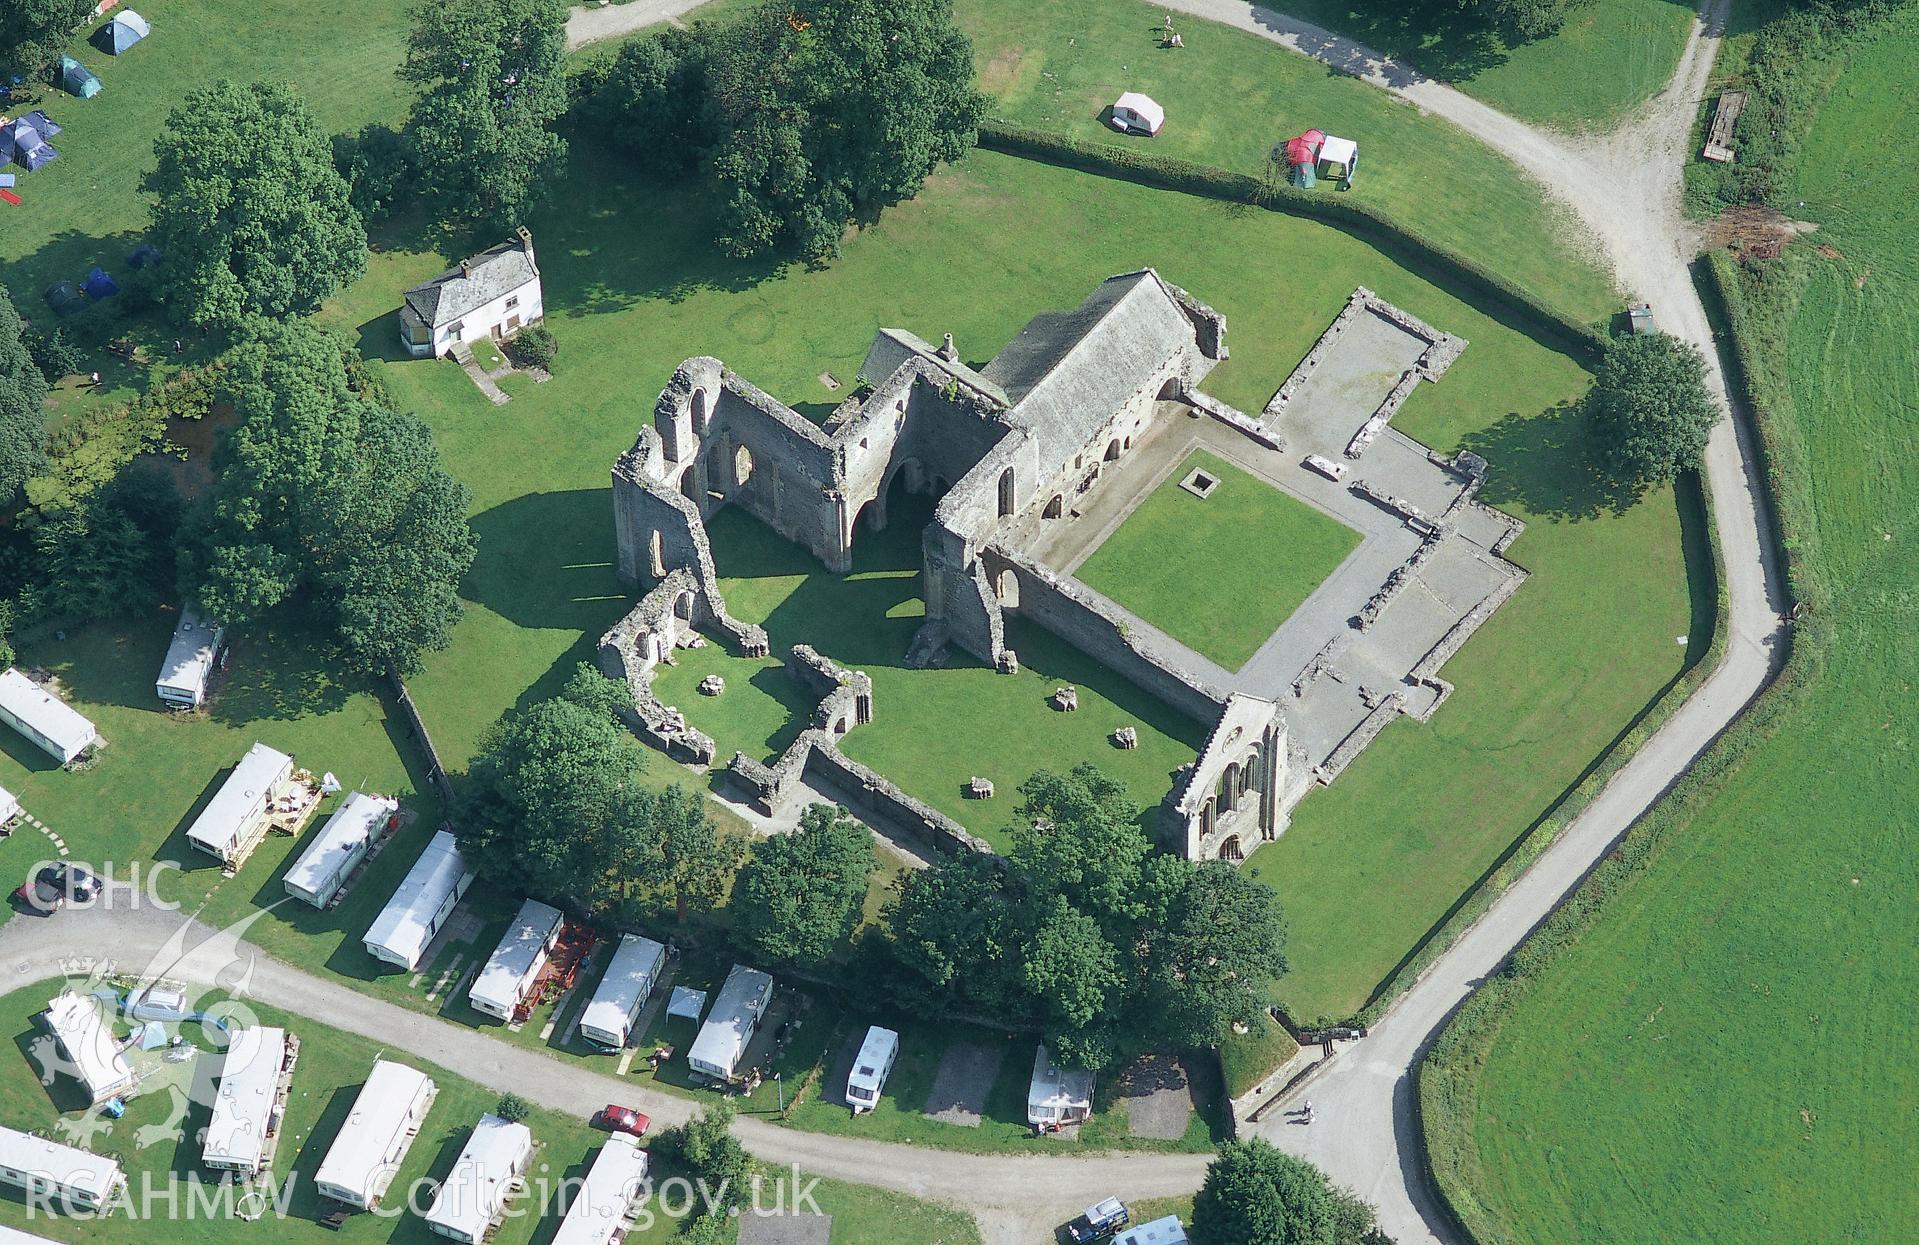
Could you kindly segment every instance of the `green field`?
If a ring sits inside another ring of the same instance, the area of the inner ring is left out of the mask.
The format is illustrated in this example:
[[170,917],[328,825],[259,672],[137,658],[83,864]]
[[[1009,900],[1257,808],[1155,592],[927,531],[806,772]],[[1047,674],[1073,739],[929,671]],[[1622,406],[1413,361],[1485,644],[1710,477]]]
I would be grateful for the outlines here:
[[[1469,28],[1449,29],[1440,6],[1414,6],[1392,0],[1294,0],[1269,6],[1355,38],[1457,87],[1461,91],[1523,120],[1571,130],[1602,129],[1616,124],[1663,86],[1676,67],[1691,28],[1694,6],[1679,0],[1594,0],[1573,8],[1557,35],[1510,47],[1497,36]],[[1413,12],[1428,20],[1408,19]]]
[[1919,580],[1919,377],[1919,275],[1910,241],[1919,170],[1902,101],[1919,55],[1919,12],[1909,9],[1831,68],[1832,93],[1805,135],[1806,164],[1789,196],[1821,229],[1743,284],[1763,368],[1754,383],[1777,425],[1775,469],[1787,484],[1781,507],[1813,609],[1785,678],[1791,691],[1766,730],[1750,737],[1741,763],[1663,836],[1656,862],[1615,892],[1581,936],[1473,1022],[1460,1055],[1483,1070],[1460,1175],[1465,1195],[1509,1241],[1903,1242],[1911,1239],[1919,1198],[1910,1174],[1919,1143],[1919,1072],[1915,1072],[1914,833],[1919,771],[1913,764]]
[[[1241,667],[1360,542],[1359,533],[1211,454],[1196,451],[1177,467],[1077,569],[1074,576],[1164,632],[1232,671]],[[1187,474],[1198,467],[1214,474],[1220,483],[1203,501],[1180,486]]]
[[[973,38],[981,85],[995,100],[995,113],[1014,122],[1258,174],[1269,168],[1273,144],[1315,126],[1360,142],[1362,170],[1350,194],[1416,226],[1425,236],[1490,266],[1580,322],[1598,322],[1618,309],[1612,281],[1589,261],[1560,245],[1556,216],[1519,168],[1449,124],[1257,36],[1187,18],[1178,22],[1188,46],[1173,51],[1158,47],[1163,9],[1132,0],[1055,0],[1039,5],[1015,0],[956,0],[960,24]],[[1166,108],[1168,120],[1162,132],[1151,140],[1117,134],[1102,122],[1103,110],[1125,90],[1145,91]],[[1195,237],[1175,235],[1167,240],[1172,249],[1199,244]]]
[[[189,1193],[178,1189],[172,1205],[157,1199],[145,1219],[124,1210],[98,1221],[37,1216],[11,1191],[0,1195],[0,1224],[18,1226],[52,1240],[161,1245],[237,1245],[269,1235],[286,1242],[375,1241],[421,1245],[438,1240],[415,1213],[405,1212],[405,1191],[421,1180],[444,1180],[477,1117],[498,1102],[498,1094],[451,1074],[418,1053],[380,1048],[371,1040],[247,1001],[242,1005],[264,1024],[284,1026],[302,1041],[273,1171],[288,1199],[286,1216],[248,1223],[229,1214],[231,1202],[210,1214],[201,1202],[188,1214]],[[432,1076],[439,1093],[388,1194],[388,1214],[354,1216],[335,1234],[317,1224],[320,1204],[310,1182],[377,1057],[395,1058]],[[121,1160],[138,1210],[146,1181],[161,1192],[201,1175],[199,1133],[209,1120],[210,1101],[203,1089],[182,1101],[169,1081],[151,1082],[119,1121],[109,1123],[94,1113],[84,1123],[99,1130],[82,1144]],[[538,1146],[529,1175],[529,1186],[490,1241],[500,1245],[549,1240],[567,1204],[560,1182],[581,1176],[604,1139],[583,1121],[537,1109],[526,1120]],[[870,1187],[822,1181],[816,1194],[819,1208],[834,1217],[832,1240],[837,1245],[865,1245],[898,1232],[918,1240],[960,1245],[978,1241],[977,1229],[965,1212]],[[16,1047],[0,1061],[0,1124],[60,1136],[53,1131],[77,1087],[62,1079],[45,1088],[28,1054],[40,1033],[31,1019],[63,984],[46,982],[16,990],[0,1000],[0,1013]],[[635,1245],[661,1245],[680,1238],[679,1224],[656,1212],[624,1237]],[[211,1044],[196,1026],[173,1026],[204,1050]],[[164,1069],[157,1055],[134,1056]],[[68,1111],[68,1122],[82,1122],[80,1113]]]

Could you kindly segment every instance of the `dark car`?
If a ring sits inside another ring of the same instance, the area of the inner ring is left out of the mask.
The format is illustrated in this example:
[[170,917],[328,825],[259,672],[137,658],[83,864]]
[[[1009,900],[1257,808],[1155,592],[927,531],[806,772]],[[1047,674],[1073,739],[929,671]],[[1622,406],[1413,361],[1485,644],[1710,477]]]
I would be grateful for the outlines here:
[[40,879],[51,883],[61,889],[70,903],[87,903],[98,897],[103,889],[102,881],[87,868],[77,864],[63,863],[51,866],[41,871]]
[[1096,1204],[1066,1225],[1066,1236],[1077,1245],[1106,1240],[1130,1222],[1130,1213],[1127,1207],[1116,1198],[1109,1197]]

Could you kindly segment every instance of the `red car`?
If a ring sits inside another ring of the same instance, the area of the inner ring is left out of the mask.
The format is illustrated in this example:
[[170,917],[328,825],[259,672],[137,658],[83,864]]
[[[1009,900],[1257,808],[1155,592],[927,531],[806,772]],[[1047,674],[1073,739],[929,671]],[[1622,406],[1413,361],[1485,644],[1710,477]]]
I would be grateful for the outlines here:
[[592,1121],[597,1126],[613,1132],[625,1133],[635,1137],[642,1137],[651,1125],[650,1117],[633,1109],[615,1104],[607,1104]]

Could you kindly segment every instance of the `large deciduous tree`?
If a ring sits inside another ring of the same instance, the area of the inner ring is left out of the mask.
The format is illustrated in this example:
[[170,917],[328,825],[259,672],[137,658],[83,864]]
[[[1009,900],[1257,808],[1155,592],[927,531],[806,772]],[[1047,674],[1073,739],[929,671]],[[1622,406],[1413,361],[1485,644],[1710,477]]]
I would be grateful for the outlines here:
[[221,81],[191,92],[168,118],[155,147],[157,164],[142,185],[154,198],[150,239],[161,251],[153,270],[154,290],[177,322],[233,329],[249,314],[284,317],[308,313],[330,294],[366,271],[366,236],[361,218],[349,201],[348,185],[334,167],[330,140],[300,98],[283,85]]
[[474,0],[462,5],[427,4],[419,9],[401,76],[423,88],[408,125],[413,139],[417,185],[439,208],[443,220],[502,231],[522,222],[528,206],[560,168],[567,146],[551,125],[569,106],[564,67],[567,7],[563,0]]
[[1705,386],[1705,361],[1695,346],[1668,335],[1656,333],[1615,338],[1599,368],[1590,399],[1591,409],[1601,439],[1620,479],[1638,485],[1669,479],[1697,464],[1720,413]]
[[1390,1245],[1375,1225],[1373,1210],[1349,1193],[1332,1185],[1324,1173],[1308,1162],[1282,1152],[1261,1138],[1227,1141],[1209,1167],[1203,1187],[1194,1200],[1192,1216],[1195,1237],[1218,1245]]
[[422,652],[444,646],[461,611],[456,590],[478,547],[467,519],[468,492],[441,467],[428,430],[414,416],[394,411],[369,388],[349,345],[301,321],[254,321],[231,352],[221,383],[240,418],[215,450],[215,482],[183,556],[183,587],[229,624],[244,624],[292,602],[329,629],[351,664],[366,671],[415,669]]
[[807,807],[796,831],[760,839],[736,881],[731,905],[734,931],[758,958],[776,963],[820,964],[845,945],[859,921],[869,879],[877,863],[870,831],[844,811],[823,804]]
[[48,386],[23,337],[24,325],[6,290],[0,287],[0,507],[12,507],[26,480],[42,471],[47,466],[45,408]]
[[37,78],[59,58],[79,25],[93,10],[92,0],[10,0],[0,13],[0,68],[16,72],[28,78]]
[[775,0],[724,24],[709,23],[625,48],[595,80],[584,111],[616,141],[663,171],[703,167],[716,195],[715,234],[722,249],[738,257],[787,249],[812,262],[837,254],[841,235],[856,215],[914,196],[937,164],[956,159],[972,145],[987,103],[974,86],[970,43],[954,24],[950,0]]

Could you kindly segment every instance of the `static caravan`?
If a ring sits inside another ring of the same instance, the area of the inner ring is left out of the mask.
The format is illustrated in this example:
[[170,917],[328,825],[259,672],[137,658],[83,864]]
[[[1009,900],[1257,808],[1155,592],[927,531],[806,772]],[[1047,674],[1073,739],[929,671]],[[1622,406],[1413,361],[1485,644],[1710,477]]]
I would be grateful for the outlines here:
[[638,1198],[643,1194],[648,1167],[648,1154],[633,1137],[614,1133],[595,1158],[550,1245],[611,1245],[621,1234]]
[[1043,1128],[1055,1128],[1084,1122],[1091,1114],[1095,1075],[1090,1070],[1070,1069],[1054,1064],[1044,1044],[1037,1047],[1029,1090],[1028,1107],[1029,1124]]
[[591,1043],[617,1051],[624,1048],[632,1036],[632,1028],[656,984],[665,961],[665,947],[657,941],[629,932],[622,937],[606,971],[579,1021],[579,1035]]
[[464,860],[451,831],[437,831],[362,940],[367,951],[378,959],[410,969],[416,968],[425,951],[476,876]]
[[49,1239],[5,1226],[0,1224],[0,1245],[58,1245]]
[[530,1164],[534,1141],[526,1126],[488,1113],[481,1117],[423,1219],[431,1231],[455,1241],[471,1243],[481,1242],[503,1218],[507,1202]]
[[476,1010],[510,1022],[521,1005],[527,1002],[553,947],[558,943],[565,921],[559,910],[536,900],[527,899],[469,989],[469,1001]]
[[40,1019],[56,1043],[67,1064],[64,1069],[83,1085],[93,1106],[135,1090],[138,1080],[94,999],[66,989],[53,999]]
[[333,900],[355,868],[367,857],[372,845],[388,821],[398,810],[397,800],[355,791],[340,805],[317,832],[283,877],[287,894],[322,909]]
[[208,681],[219,660],[224,640],[224,627],[208,619],[193,605],[182,610],[156,682],[156,693],[165,706],[177,708],[197,708],[205,702]]
[[30,1203],[40,1197],[53,1209],[87,1213],[106,1213],[125,1186],[125,1178],[117,1160],[14,1129],[0,1126],[0,1184],[24,1192]]
[[240,1173],[244,1178],[256,1176],[271,1166],[277,1146],[299,1043],[279,1027],[250,1027],[233,1032],[227,1048],[209,1122],[204,1135],[202,1163],[210,1169]]
[[0,788],[0,826],[4,826],[20,816],[24,810],[17,796],[3,788]]
[[403,1162],[438,1092],[433,1080],[405,1065],[377,1059],[347,1118],[331,1144],[313,1179],[319,1195],[361,1210],[374,1210]]
[[735,964],[719,990],[706,1020],[688,1053],[689,1064],[695,1071],[720,1080],[731,1080],[764,1015],[773,993],[774,979],[765,972]]
[[73,762],[99,743],[98,730],[89,720],[15,668],[8,668],[0,677],[0,721],[12,727],[65,765]]
[[219,860],[230,869],[237,869],[266,835],[274,802],[287,792],[293,779],[293,759],[289,756],[256,741],[188,829],[187,838],[195,848]]
[[865,1036],[848,1077],[846,1097],[855,1115],[873,1110],[877,1103],[898,1056],[900,1041],[898,1032],[879,1026],[870,1026]]
[[1188,1245],[1188,1238],[1184,1228],[1176,1215],[1169,1215],[1131,1228],[1114,1236],[1112,1245]]

